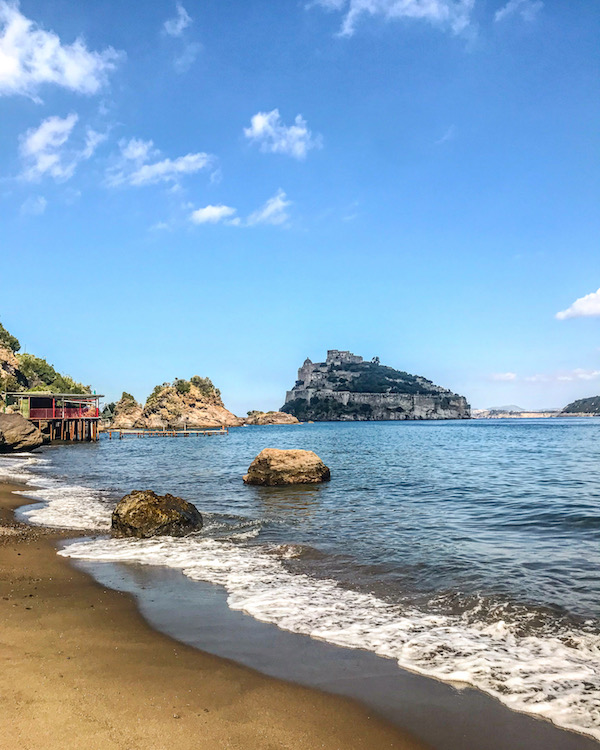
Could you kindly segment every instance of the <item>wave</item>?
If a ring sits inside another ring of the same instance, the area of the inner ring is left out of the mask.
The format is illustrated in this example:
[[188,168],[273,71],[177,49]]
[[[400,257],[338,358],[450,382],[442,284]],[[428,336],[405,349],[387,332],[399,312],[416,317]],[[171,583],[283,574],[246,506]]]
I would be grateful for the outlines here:
[[373,595],[342,588],[335,580],[319,579],[287,571],[279,560],[296,552],[289,549],[277,551],[266,545],[245,546],[235,542],[206,538],[200,533],[181,539],[168,538],[147,540],[99,539],[69,543],[59,554],[92,561],[133,562],[179,569],[189,578],[219,584],[227,590],[229,607],[289,631],[304,634],[341,646],[366,649],[395,660],[402,667],[449,682],[472,685],[494,696],[513,709],[545,717],[560,726],[600,738],[600,641],[597,634],[573,629],[542,635],[522,635],[518,620],[502,620],[497,609],[493,621],[480,620],[472,609],[459,615],[433,614],[413,608],[395,605]]
[[99,562],[132,562],[178,569],[189,578],[222,585],[228,593],[228,606],[286,630],[352,648],[361,648],[395,660],[400,666],[450,683],[472,685],[494,696],[514,710],[545,717],[562,727],[591,735],[600,741],[600,638],[591,625],[573,623],[566,618],[549,618],[546,627],[531,628],[532,610],[496,601],[491,609],[480,599],[462,599],[459,606],[452,606],[440,596],[428,606],[391,602],[371,593],[355,591],[332,578],[314,576],[289,569],[289,560],[317,555],[318,551],[301,544],[260,544],[261,520],[204,513],[205,525],[202,531],[181,539],[167,538],[143,540],[106,538],[115,498],[108,492],[66,484],[51,476],[32,473],[44,468],[44,458],[30,456],[17,460],[0,460],[0,477],[29,483],[30,488],[21,493],[40,501],[21,509],[21,517],[34,524],[64,528],[92,530],[101,534],[97,538],[67,543],[59,555]]

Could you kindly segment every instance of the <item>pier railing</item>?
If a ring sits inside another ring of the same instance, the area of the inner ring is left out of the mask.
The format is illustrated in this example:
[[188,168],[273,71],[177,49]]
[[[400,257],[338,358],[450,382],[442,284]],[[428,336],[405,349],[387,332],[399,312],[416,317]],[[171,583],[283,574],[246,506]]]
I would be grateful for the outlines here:
[[89,408],[69,407],[56,407],[55,409],[49,408],[30,408],[28,419],[40,419],[44,420],[51,419],[87,419],[99,417],[99,409],[93,407]]

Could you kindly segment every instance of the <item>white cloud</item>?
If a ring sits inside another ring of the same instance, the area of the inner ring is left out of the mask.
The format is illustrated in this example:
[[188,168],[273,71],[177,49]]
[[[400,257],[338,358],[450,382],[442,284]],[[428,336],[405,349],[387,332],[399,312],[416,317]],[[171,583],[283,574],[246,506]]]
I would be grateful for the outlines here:
[[321,139],[318,135],[314,137],[308,128],[306,122],[301,115],[297,115],[293,125],[287,126],[283,123],[278,108],[268,112],[259,112],[252,117],[250,127],[244,129],[245,137],[260,144],[261,151],[271,153],[279,153],[288,155],[298,159],[305,159],[308,150],[321,146]]
[[596,291],[577,299],[572,305],[565,310],[558,312],[555,317],[560,320],[578,317],[587,317],[600,316],[600,288]]
[[37,181],[44,176],[49,176],[58,181],[68,180],[73,174],[77,164],[77,160],[66,156],[63,149],[71,134],[78,120],[78,116],[73,113],[64,118],[52,116],[44,120],[39,127],[30,129],[21,137],[20,152],[26,166],[22,176],[29,181]]
[[454,139],[455,135],[455,126],[451,125],[441,137],[434,142],[434,145],[441,145],[445,143]]
[[517,377],[516,373],[510,372],[506,372],[504,373],[495,373],[491,375],[491,379],[495,381],[516,381]]
[[510,1],[496,12],[494,18],[496,22],[500,21],[513,15],[520,15],[523,20],[528,21],[533,21],[536,16],[543,8],[544,4],[541,0],[508,0]]
[[236,209],[232,207],[220,204],[218,205],[208,205],[204,208],[200,208],[192,212],[190,219],[194,224],[214,223],[218,223],[231,216],[236,213]]
[[184,30],[194,22],[181,3],[177,3],[176,8],[177,13],[175,17],[166,21],[163,27],[165,32],[170,36],[177,37],[181,36]]
[[248,226],[260,224],[282,225],[289,220],[289,215],[286,210],[291,204],[283,190],[279,189],[277,193],[271,198],[260,208],[249,216],[246,222]]
[[96,131],[89,127],[86,132],[85,146],[81,153],[83,159],[89,159],[95,152],[98,146],[106,140],[108,136],[106,133],[101,133]]
[[47,205],[47,200],[42,196],[29,196],[23,203],[20,210],[22,215],[40,215],[45,212]]
[[204,152],[192,153],[173,159],[168,158],[157,160],[160,154],[158,150],[154,148],[153,142],[134,138],[127,141],[123,140],[119,143],[121,152],[120,157],[117,162],[107,173],[107,185],[112,186],[126,185],[139,186],[168,182],[178,185],[180,180],[184,175],[191,174],[213,166],[216,158]]
[[180,74],[187,72],[191,67],[195,61],[201,49],[201,45],[197,43],[191,43],[186,45],[180,54],[175,58],[173,63],[175,71]]
[[20,153],[24,163],[24,169],[20,177],[28,181],[37,181],[46,176],[51,177],[57,181],[65,181],[72,177],[79,163],[90,158],[102,142],[106,140],[107,135],[87,127],[84,144],[81,148],[69,147],[68,143],[79,119],[77,114],[72,113],[64,118],[53,116],[47,118],[36,128],[29,129],[20,139]]
[[278,226],[284,225],[290,219],[287,209],[291,204],[283,190],[279,189],[275,195],[245,219],[233,215],[237,212],[235,208],[223,204],[215,205],[210,205],[195,210],[189,215],[189,219],[195,224],[218,223],[223,222],[230,226],[247,227],[263,224]]
[[0,1],[0,96],[17,94],[35,97],[39,87],[44,84],[54,84],[82,94],[94,94],[105,84],[108,73],[112,71],[123,54],[110,47],[100,52],[89,51],[82,39],[77,39],[73,44],[64,45],[57,34],[42,29],[20,12],[18,2]]
[[412,19],[425,20],[435,25],[448,28],[456,34],[463,32],[469,26],[471,13],[475,0],[316,0],[311,5],[319,5],[330,11],[340,11],[345,13],[339,35],[348,37],[352,36],[355,32],[358,21],[365,15],[369,15],[382,18],[386,21],[401,19]]
[[600,375],[600,370],[594,370],[578,368],[568,372],[559,374],[556,378],[559,381],[568,382],[581,380],[586,381],[597,379]]

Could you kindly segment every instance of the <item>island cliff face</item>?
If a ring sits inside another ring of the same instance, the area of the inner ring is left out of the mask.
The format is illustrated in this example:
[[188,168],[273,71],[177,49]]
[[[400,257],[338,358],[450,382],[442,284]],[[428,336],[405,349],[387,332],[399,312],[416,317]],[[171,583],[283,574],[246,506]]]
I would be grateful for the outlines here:
[[324,421],[454,419],[470,419],[470,407],[465,398],[439,386],[422,377],[408,374],[379,364],[378,358],[368,362],[350,352],[330,350],[324,363],[314,363],[308,358],[298,372],[298,379],[292,390],[288,391],[282,411],[292,414],[301,420]]

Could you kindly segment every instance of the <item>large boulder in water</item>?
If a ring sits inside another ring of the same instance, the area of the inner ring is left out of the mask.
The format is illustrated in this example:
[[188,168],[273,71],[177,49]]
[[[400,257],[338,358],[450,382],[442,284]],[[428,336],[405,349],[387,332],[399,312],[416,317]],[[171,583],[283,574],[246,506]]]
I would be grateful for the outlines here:
[[203,523],[201,514],[194,505],[178,497],[168,494],[160,496],[151,490],[132,491],[120,500],[112,514],[111,529],[114,536],[127,537],[147,538],[155,536],[183,536],[202,527]]
[[243,479],[246,484],[271,486],[320,483],[330,480],[330,470],[314,452],[296,449],[292,450],[264,449],[253,461]]
[[47,441],[38,428],[19,414],[0,414],[0,453],[7,453],[23,451],[29,451],[39,447]]

